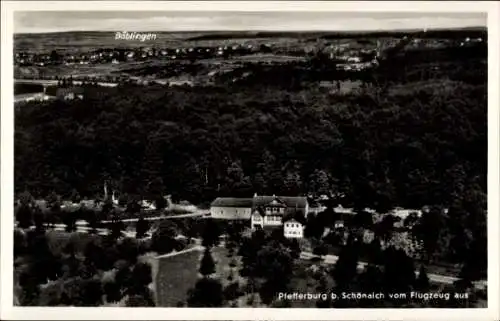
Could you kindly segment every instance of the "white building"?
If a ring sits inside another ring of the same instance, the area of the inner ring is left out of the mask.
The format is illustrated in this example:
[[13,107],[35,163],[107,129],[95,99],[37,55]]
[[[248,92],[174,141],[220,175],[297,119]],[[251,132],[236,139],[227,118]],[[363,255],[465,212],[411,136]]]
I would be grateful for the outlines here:
[[317,205],[319,206],[311,207],[310,207],[309,211],[306,215],[312,214],[317,215],[322,212],[326,210],[327,208],[326,206],[322,205]]
[[248,221],[251,217],[252,209],[252,198],[218,198],[213,201],[211,205],[210,212],[212,218],[234,220],[244,219]]
[[[252,229],[271,227],[278,227],[283,226],[285,221],[292,218],[297,221],[300,221],[300,218],[305,218],[309,210],[308,202],[306,197],[297,197],[267,196],[260,196],[254,195],[254,198],[218,198],[212,202],[210,210],[211,218],[233,220],[248,220]],[[288,234],[296,237],[302,237],[303,234]],[[297,225],[297,231],[301,229]],[[295,232],[294,229],[289,232]]]
[[144,208],[146,210],[156,210],[156,206],[153,202],[146,200],[142,200],[140,204],[142,208]]
[[304,225],[296,220],[295,219],[291,219],[284,222],[284,236],[287,238],[303,238],[304,236]]
[[417,209],[410,209],[396,208],[389,212],[389,213],[404,220],[407,217],[411,214],[414,213],[419,217],[423,216],[422,215],[422,211]]
[[265,224],[264,223],[264,216],[257,212],[256,212],[251,215],[251,225],[252,229],[254,229],[259,228],[257,227],[263,228]]
[[252,204],[252,212],[251,225],[252,229],[257,228],[259,225],[261,228],[268,227],[275,227],[283,225],[284,219],[286,217],[294,217],[299,216],[305,218],[309,210],[308,202],[306,197],[285,197],[272,195],[274,196],[254,196]]
[[343,228],[344,226],[344,222],[343,220],[339,220],[334,223],[334,228],[336,229]]

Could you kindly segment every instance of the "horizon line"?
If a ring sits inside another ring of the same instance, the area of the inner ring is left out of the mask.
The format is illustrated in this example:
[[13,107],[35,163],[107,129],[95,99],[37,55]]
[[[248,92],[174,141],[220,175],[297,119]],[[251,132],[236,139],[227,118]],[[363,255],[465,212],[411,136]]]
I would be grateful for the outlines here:
[[459,31],[471,29],[478,29],[478,31],[488,31],[488,26],[477,26],[452,27],[432,28],[425,28],[377,29],[358,30],[354,29],[350,30],[285,30],[264,29],[260,30],[246,29],[224,30],[176,30],[152,30],[148,31],[144,30],[79,30],[53,31],[31,32],[14,32],[13,35],[24,35],[47,34],[78,33],[95,32],[106,33],[110,32],[114,33],[118,32],[155,33],[203,33],[281,33],[287,34],[292,33],[381,33],[414,32],[426,30],[427,31]]

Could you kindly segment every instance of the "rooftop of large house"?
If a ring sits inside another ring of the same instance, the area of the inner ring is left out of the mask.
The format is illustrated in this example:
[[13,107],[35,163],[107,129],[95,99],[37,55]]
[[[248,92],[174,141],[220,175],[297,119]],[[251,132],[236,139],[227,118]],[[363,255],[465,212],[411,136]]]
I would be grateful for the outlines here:
[[300,215],[288,215],[283,219],[283,223],[299,223],[303,225],[304,225],[307,223],[305,217]]
[[253,199],[251,198],[241,198],[221,197],[217,197],[211,204],[212,207],[230,207],[247,208],[251,208],[253,203]]
[[253,206],[255,207],[264,206],[275,202],[277,206],[284,206],[288,208],[305,208],[307,205],[307,197],[296,197],[276,196],[254,196],[253,201]]
[[307,198],[305,197],[270,196],[258,196],[256,195],[252,198],[243,198],[221,197],[215,199],[211,204],[212,207],[242,207],[255,208],[264,206],[273,203],[277,206],[281,206],[289,208],[295,208],[304,209],[307,205]]

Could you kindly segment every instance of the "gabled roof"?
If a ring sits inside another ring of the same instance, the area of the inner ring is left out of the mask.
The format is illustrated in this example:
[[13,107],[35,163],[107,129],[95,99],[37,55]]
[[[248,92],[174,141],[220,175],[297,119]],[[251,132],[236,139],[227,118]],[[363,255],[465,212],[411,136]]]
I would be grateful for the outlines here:
[[255,208],[261,206],[267,205],[276,200],[280,201],[281,203],[285,205],[289,208],[293,208],[304,209],[307,204],[307,197],[297,197],[275,196],[255,196],[253,199],[253,207]]
[[232,207],[247,208],[251,208],[252,206],[252,198],[237,198],[223,197],[219,197],[214,200],[211,204],[212,207]]
[[303,225],[303,223],[298,221],[296,218],[292,217],[289,217],[285,219],[284,218],[283,223],[289,223],[287,222],[294,223],[298,223],[302,225]]
[[279,199],[280,198],[275,197],[272,201],[264,205],[276,207],[286,207],[288,206],[284,203],[285,202]]
[[332,209],[335,211],[333,212],[344,214],[354,214],[354,210],[351,208],[345,208],[340,205]]
[[[258,215],[263,217],[267,215],[263,206],[259,206],[259,207],[253,209],[252,211],[252,215],[258,214]],[[272,216],[283,216],[283,214],[281,213],[272,213]]]
[[306,217],[299,212],[291,212],[284,216],[283,223],[292,220],[294,220],[302,224],[302,225],[306,225],[307,221]]
[[261,212],[263,211],[257,210],[259,211],[255,211],[251,213],[251,216],[255,216],[257,215],[263,217],[265,216],[265,213]]

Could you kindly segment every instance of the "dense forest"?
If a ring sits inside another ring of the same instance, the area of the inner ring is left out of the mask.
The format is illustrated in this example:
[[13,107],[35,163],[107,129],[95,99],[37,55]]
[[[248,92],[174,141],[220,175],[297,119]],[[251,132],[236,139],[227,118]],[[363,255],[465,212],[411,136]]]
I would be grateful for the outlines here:
[[[31,103],[16,108],[15,137],[15,179],[17,192],[27,189],[34,195],[43,196],[53,191],[68,196],[74,188],[89,198],[101,193],[104,179],[110,181],[119,192],[148,195],[153,187],[194,202],[213,199],[217,195],[249,195],[255,192],[290,195],[313,193],[319,177],[326,177],[327,190],[343,192],[348,198],[347,203],[363,202],[371,206],[386,204],[412,207],[427,204],[451,204],[456,197],[467,190],[486,192],[486,154],[487,132],[486,75],[483,70],[477,69],[475,77],[449,80],[438,75],[432,79],[420,78],[420,82],[394,83],[383,90],[373,84],[353,94],[336,94],[309,83],[290,89],[283,86],[223,86],[198,88],[148,87],[125,85],[115,88],[86,87],[84,100]],[[399,68],[388,73],[412,71]]]

